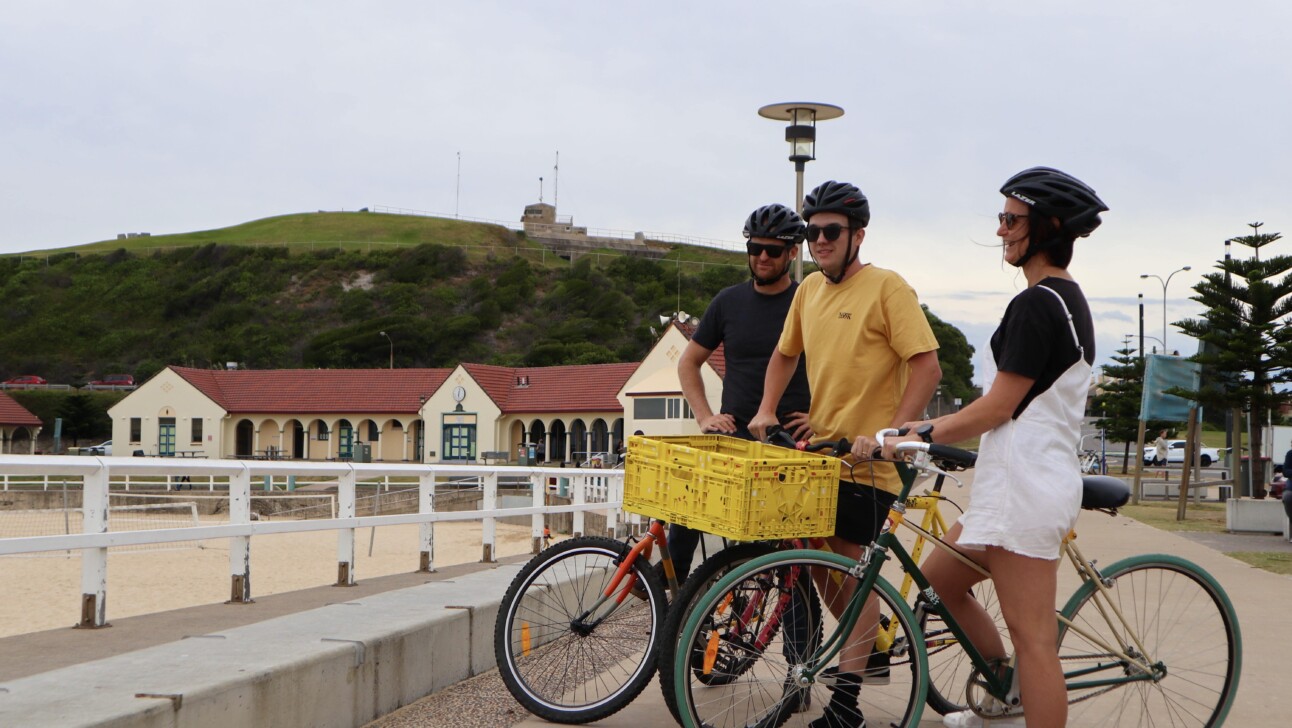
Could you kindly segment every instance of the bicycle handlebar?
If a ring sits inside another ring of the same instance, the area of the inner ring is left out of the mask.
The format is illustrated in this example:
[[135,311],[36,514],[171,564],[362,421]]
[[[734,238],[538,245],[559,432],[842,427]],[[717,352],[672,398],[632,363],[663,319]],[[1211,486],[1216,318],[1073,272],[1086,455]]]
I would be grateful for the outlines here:
[[[903,442],[896,445],[897,452],[910,451],[927,453],[931,458],[963,468],[972,467],[976,464],[977,453],[942,444],[919,442]],[[878,432],[875,438],[882,448],[885,437],[906,434],[905,430],[886,428]]]

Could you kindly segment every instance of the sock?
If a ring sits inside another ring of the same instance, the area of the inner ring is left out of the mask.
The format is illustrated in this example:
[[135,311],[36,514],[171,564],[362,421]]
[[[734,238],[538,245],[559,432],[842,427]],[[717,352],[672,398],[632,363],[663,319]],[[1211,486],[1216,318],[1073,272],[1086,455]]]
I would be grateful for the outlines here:
[[853,673],[840,672],[835,668],[830,668],[823,674],[832,674],[835,678],[836,683],[828,688],[832,693],[830,702],[827,706],[822,717],[810,723],[808,728],[865,728],[866,722],[858,705],[859,694],[862,680],[860,676]]

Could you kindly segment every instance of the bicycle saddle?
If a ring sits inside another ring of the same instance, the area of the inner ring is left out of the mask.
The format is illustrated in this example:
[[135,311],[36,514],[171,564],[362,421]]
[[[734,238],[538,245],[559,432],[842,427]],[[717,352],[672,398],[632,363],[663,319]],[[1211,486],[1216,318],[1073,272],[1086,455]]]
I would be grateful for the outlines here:
[[1082,477],[1083,488],[1082,503],[1082,509],[1114,509],[1126,504],[1130,496],[1129,486],[1123,481],[1115,477],[1098,475],[1091,475]]

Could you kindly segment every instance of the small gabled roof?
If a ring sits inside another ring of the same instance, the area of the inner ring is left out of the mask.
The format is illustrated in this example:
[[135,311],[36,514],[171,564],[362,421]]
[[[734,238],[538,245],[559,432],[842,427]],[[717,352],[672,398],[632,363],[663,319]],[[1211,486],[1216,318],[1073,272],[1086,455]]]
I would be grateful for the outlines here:
[[476,364],[461,365],[483,389],[504,414],[550,412],[623,411],[616,395],[641,364],[626,363],[518,368]]
[[304,369],[282,370],[235,370],[197,369],[171,366],[171,369],[226,411],[232,413],[257,413],[314,414],[368,412],[417,414],[426,399],[435,393],[451,373],[451,369]]
[[39,426],[43,425],[42,421],[6,393],[0,390],[0,425],[31,426]]
[[[725,344],[720,344],[710,356],[707,363],[712,367],[721,379],[725,379]],[[675,320],[670,323],[675,326],[689,343],[697,327],[693,324],[685,323]]]

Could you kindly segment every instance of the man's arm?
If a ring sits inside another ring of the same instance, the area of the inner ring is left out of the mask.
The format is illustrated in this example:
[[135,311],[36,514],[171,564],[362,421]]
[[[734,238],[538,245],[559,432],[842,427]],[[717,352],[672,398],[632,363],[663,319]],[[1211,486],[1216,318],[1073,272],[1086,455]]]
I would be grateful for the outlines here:
[[[907,384],[889,427],[898,428],[909,422],[920,420],[941,378],[941,371],[936,349],[914,355],[906,362],[909,369]],[[873,438],[873,432],[855,436],[852,452],[855,457],[862,460],[871,458],[878,444]]]
[[736,429],[733,415],[724,413],[714,414],[709,406],[701,368],[714,351],[706,348],[691,339],[679,359],[677,371],[683,392],[702,432],[734,433]]
[[779,424],[777,409],[785,390],[797,367],[800,355],[787,356],[776,347],[772,353],[766,370],[762,400],[758,412],[747,427],[753,435],[761,440],[766,438],[766,429],[772,425]]
[[906,387],[890,426],[898,427],[907,422],[920,419],[924,413],[941,379],[942,375],[936,349],[914,355],[906,361],[909,368],[908,380]]

